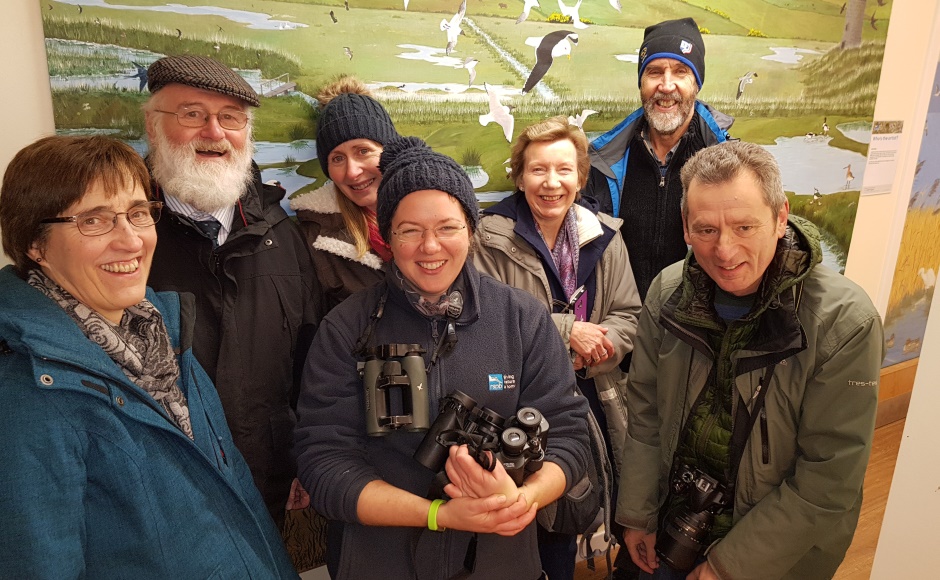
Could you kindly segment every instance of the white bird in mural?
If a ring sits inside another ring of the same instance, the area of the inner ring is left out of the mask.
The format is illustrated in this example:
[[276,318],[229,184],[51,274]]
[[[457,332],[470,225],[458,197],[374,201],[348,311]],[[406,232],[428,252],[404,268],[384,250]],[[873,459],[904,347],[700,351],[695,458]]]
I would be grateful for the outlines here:
[[580,0],[572,7],[565,5],[562,0],[558,0],[559,9],[562,15],[570,17],[572,20],[572,25],[577,29],[584,29],[589,26],[581,21],[579,15],[579,11],[582,1]]
[[598,113],[598,111],[584,109],[579,115],[575,116],[568,116],[568,120],[569,124],[577,127],[583,130],[583,124],[589,115]]
[[481,125],[486,126],[494,121],[502,127],[506,141],[511,143],[514,125],[514,118],[511,112],[511,108],[501,104],[498,97],[494,91],[490,91],[487,84],[484,81],[484,87],[487,93],[489,100],[489,113],[479,116],[479,121]]
[[527,19],[530,13],[531,8],[536,7],[540,7],[539,0],[525,0],[522,13],[520,15],[516,20],[516,24],[519,24]]
[[578,34],[565,30],[558,30],[542,37],[530,37],[526,39],[525,44],[536,48],[536,62],[522,90],[523,94],[528,93],[544,76],[551,66],[555,58],[562,56],[568,56],[569,60],[572,50],[572,44],[578,44]]
[[753,72],[748,72],[743,76],[738,78],[739,82],[736,96],[736,100],[740,99],[747,85],[753,83],[753,79],[757,77],[757,73],[752,71]]
[[440,30],[446,32],[447,36],[447,44],[445,50],[445,54],[449,56],[456,46],[458,37],[462,32],[460,25],[466,11],[466,0],[463,0],[461,3],[457,13],[450,20],[442,19],[440,25]]
[[620,0],[609,0],[609,2],[612,7],[619,12],[621,12],[621,4]]
[[468,70],[469,76],[468,86],[471,86],[476,76],[475,66],[480,62],[474,57],[467,57],[462,63],[454,66],[454,68],[465,68]]

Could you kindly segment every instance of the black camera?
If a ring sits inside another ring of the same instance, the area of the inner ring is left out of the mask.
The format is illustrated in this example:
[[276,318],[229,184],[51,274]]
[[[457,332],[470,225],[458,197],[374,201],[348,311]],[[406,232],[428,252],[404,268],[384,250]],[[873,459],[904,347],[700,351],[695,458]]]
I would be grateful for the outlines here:
[[438,416],[414,454],[414,458],[421,464],[435,472],[443,470],[450,446],[467,444],[469,453],[486,469],[492,471],[497,461],[502,463],[505,469],[517,486],[521,486],[524,478],[542,467],[547,442],[548,422],[540,412],[530,407],[520,408],[509,421],[491,409],[484,407],[480,408],[474,399],[458,390],[442,399]]
[[430,426],[429,403],[425,362],[421,355],[427,351],[417,344],[387,344],[369,349],[365,362],[358,363],[365,389],[366,423],[367,433],[371,436],[381,436],[397,430],[412,431],[426,431]]
[[731,506],[733,495],[722,483],[697,468],[682,464],[671,483],[673,496],[687,496],[687,503],[681,505],[669,513],[657,537],[656,551],[660,558],[679,571],[690,571],[694,566],[699,556],[706,547],[715,516]]

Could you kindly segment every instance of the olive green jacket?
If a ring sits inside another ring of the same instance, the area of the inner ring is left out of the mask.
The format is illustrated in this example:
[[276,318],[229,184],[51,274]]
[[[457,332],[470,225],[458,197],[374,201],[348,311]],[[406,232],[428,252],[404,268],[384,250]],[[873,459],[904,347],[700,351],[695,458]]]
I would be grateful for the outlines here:
[[[736,480],[732,530],[708,550],[708,562],[722,580],[791,578],[795,579],[830,578],[838,568],[854,534],[862,499],[862,484],[871,446],[884,345],[881,319],[863,289],[819,263],[818,233],[811,223],[794,216],[760,287],[757,303],[765,305],[755,337],[731,355],[736,361],[735,387],[743,401],[751,401],[768,364],[776,362],[761,417],[748,438]],[[714,283],[704,274],[691,253],[686,261],[669,266],[654,280],[641,313],[627,391],[628,427],[623,464],[629,466],[621,480],[616,520],[628,528],[655,531],[660,508],[666,497],[669,473],[684,422],[705,384],[714,361],[702,324],[717,319],[710,304]]]

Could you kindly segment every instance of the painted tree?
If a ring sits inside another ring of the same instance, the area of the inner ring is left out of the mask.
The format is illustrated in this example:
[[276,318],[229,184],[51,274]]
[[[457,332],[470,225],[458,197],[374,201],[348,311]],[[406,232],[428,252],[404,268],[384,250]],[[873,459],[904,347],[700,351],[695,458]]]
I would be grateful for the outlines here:
[[846,0],[845,13],[845,25],[842,40],[839,47],[843,49],[857,48],[861,45],[862,37],[862,32],[865,21],[865,11],[867,0]]

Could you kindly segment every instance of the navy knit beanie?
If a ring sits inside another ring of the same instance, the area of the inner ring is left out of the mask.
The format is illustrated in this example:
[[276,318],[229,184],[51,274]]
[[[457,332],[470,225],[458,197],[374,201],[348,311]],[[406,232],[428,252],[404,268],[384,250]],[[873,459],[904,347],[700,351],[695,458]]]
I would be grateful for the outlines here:
[[659,58],[669,58],[680,61],[691,68],[695,76],[699,90],[702,86],[705,78],[705,48],[702,36],[696,23],[691,17],[682,19],[666,21],[650,26],[645,29],[643,42],[639,53],[638,84],[648,63]]
[[324,174],[328,176],[328,155],[336,147],[347,141],[355,139],[369,139],[384,146],[399,136],[387,112],[378,101],[366,95],[355,93],[342,93],[333,98],[321,111],[317,125],[316,138],[317,156]]
[[380,159],[379,169],[382,175],[377,197],[377,219],[380,232],[386,242],[391,243],[391,226],[393,216],[401,200],[411,193],[424,190],[438,190],[448,193],[460,203],[465,213],[471,233],[476,230],[480,208],[473,187],[463,168],[450,157],[433,151],[424,141],[417,137],[404,137],[386,145]]

